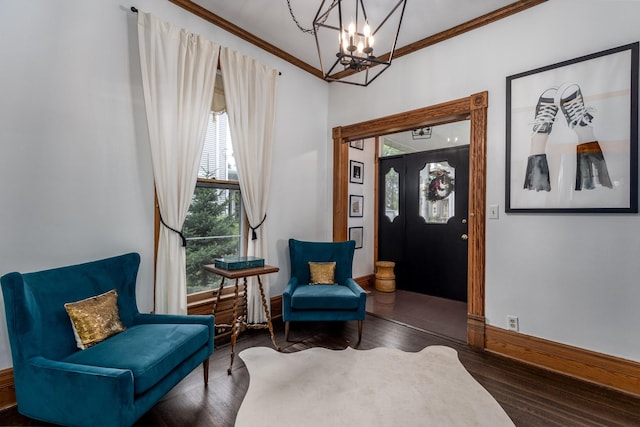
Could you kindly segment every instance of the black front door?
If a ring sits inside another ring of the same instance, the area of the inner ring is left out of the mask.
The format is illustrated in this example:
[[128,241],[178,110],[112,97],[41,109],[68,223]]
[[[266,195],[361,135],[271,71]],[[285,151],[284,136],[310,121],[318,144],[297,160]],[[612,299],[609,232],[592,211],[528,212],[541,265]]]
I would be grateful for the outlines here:
[[378,260],[395,261],[396,288],[467,302],[467,231],[469,146],[457,147],[384,158],[380,160],[379,177],[379,201]]

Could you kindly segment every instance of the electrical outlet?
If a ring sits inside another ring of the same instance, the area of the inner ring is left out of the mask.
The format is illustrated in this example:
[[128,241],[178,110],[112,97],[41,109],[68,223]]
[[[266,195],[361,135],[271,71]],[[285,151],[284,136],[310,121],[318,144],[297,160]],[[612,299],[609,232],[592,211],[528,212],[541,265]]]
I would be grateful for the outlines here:
[[519,321],[517,316],[515,316],[507,315],[507,329],[513,331],[519,331]]
[[498,219],[499,217],[499,205],[495,204],[491,205],[490,204],[488,211],[488,218],[491,219]]

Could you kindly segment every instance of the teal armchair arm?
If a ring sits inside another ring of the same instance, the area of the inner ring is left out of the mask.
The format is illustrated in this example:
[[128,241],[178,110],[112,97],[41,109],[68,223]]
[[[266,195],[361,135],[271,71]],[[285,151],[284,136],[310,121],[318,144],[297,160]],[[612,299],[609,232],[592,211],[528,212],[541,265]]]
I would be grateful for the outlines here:
[[357,283],[354,279],[348,278],[345,282],[345,286],[349,287],[354,294],[356,294],[359,300],[358,305],[358,313],[357,317],[364,319],[366,312],[366,299],[367,293]]
[[[136,418],[133,396],[134,380],[130,370],[76,364],[52,360],[41,357],[36,357],[27,361],[21,368],[25,377],[31,377],[36,384],[45,381],[56,387],[39,387],[35,394],[33,389],[21,394],[24,389],[17,388],[17,399],[24,408],[37,408],[35,415],[25,411],[24,415],[39,418],[45,417],[53,422],[71,426],[94,425],[132,425]],[[59,397],[64,395],[65,399]]]
[[354,279],[350,278],[349,278],[345,281],[344,285],[350,288],[358,297],[362,297],[366,298],[366,291],[360,287]]
[[289,298],[294,291],[298,284],[298,280],[296,277],[292,277],[288,282],[286,287],[285,288],[283,295],[285,294],[289,296]]
[[291,277],[287,284],[283,293],[282,305],[283,315],[284,319],[288,319],[291,315],[291,306],[292,308],[291,299],[294,291],[298,284],[298,280],[297,277]]

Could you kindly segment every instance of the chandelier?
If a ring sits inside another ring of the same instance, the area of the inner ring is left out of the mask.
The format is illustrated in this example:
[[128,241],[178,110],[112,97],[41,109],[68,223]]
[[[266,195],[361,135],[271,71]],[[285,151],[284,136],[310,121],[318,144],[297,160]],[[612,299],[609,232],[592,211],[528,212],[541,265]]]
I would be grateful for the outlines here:
[[365,9],[364,0],[323,0],[313,21],[313,31],[324,80],[363,86],[367,86],[391,65],[407,0],[398,0],[388,12],[379,0],[371,2],[369,10]]

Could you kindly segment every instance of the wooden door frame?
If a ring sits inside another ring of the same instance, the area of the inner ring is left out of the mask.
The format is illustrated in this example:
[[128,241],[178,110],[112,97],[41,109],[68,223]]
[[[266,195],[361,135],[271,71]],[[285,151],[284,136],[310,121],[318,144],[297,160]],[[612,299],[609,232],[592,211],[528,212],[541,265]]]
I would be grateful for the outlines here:
[[484,91],[467,97],[444,103],[345,126],[339,126],[332,129],[334,145],[333,216],[333,241],[342,241],[347,240],[349,163],[349,141],[359,139],[376,137],[387,134],[462,120],[470,119],[469,182],[468,276],[467,329],[467,341],[470,346],[484,350],[485,340],[485,259],[486,185],[486,149],[488,92]]

